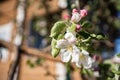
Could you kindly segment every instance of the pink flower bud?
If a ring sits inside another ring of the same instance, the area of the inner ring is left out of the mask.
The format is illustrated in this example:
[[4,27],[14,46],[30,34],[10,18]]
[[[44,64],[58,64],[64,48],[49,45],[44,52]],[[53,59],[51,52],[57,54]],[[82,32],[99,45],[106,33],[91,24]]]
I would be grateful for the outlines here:
[[96,62],[97,61],[101,58],[97,55],[94,55],[93,58]]
[[76,28],[76,32],[77,32],[81,29],[81,25],[78,25],[77,23]]
[[72,12],[73,13],[78,12],[78,10],[77,9],[73,9]]
[[73,9],[72,14],[71,21],[76,23],[80,21],[81,17],[77,10],[78,9]]
[[87,14],[87,10],[85,9],[81,10],[80,9],[80,13],[81,17],[85,17]]
[[70,16],[69,15],[65,15],[62,17],[66,20],[69,20],[70,18]]

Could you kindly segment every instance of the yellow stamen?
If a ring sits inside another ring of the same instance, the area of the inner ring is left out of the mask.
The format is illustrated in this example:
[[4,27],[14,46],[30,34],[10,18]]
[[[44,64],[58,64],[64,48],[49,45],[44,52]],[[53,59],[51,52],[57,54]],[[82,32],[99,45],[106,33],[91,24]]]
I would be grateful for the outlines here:
[[80,59],[83,59],[84,61],[85,57],[81,52],[80,55]]
[[73,49],[72,46],[68,46],[70,47],[66,48],[70,51],[74,50]]

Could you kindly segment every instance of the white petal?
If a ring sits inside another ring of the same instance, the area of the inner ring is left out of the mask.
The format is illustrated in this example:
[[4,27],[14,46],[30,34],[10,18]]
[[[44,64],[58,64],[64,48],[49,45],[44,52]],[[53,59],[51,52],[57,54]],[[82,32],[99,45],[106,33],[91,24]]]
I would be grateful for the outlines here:
[[73,47],[72,60],[70,61],[75,62],[79,61],[79,56],[80,50],[75,46],[73,46]]
[[63,49],[70,45],[67,40],[63,39],[57,41],[56,48],[60,48]]
[[74,12],[71,18],[71,21],[75,22],[79,22],[81,18],[80,14],[76,12],[75,14]]
[[73,34],[69,32],[68,31],[65,35],[65,39],[67,39],[69,43],[75,43],[76,41],[76,36]]
[[87,56],[86,57],[86,58],[83,62],[82,60],[82,65],[85,66],[83,67],[87,69],[92,67],[92,61],[91,57]]
[[78,62],[79,60],[79,54],[72,53],[72,58],[71,62]]
[[89,54],[86,50],[82,50],[81,54],[82,53],[85,55],[89,55]]
[[62,49],[60,53],[61,53],[61,58],[63,62],[69,62],[70,58],[71,60],[71,55],[72,53],[71,52],[64,49],[65,50]]
[[76,66],[80,68],[81,68],[81,62],[79,61],[80,62],[76,62]]

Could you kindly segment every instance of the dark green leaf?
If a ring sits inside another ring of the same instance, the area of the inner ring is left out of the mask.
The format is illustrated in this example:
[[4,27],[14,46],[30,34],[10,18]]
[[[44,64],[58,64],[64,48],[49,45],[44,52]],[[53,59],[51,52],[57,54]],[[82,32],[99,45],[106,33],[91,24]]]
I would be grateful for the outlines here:
[[112,78],[116,75],[111,71],[108,71],[107,73],[107,77],[108,75],[111,79]]
[[88,28],[92,27],[92,25],[89,21],[85,21],[82,23],[82,27]]
[[83,31],[81,31],[78,33],[86,39],[91,35],[87,32],[82,30]]
[[112,72],[118,75],[120,75],[120,71],[114,70],[112,70]]

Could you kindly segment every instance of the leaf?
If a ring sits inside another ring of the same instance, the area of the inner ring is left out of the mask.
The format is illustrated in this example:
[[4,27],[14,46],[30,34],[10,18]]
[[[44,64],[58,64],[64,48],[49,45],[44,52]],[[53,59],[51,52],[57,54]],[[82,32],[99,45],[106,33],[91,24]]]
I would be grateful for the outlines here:
[[72,25],[67,29],[71,32],[74,32],[76,29],[76,24],[72,23]]
[[111,78],[112,78],[116,75],[111,71],[109,71],[106,73],[107,75],[108,76]]
[[54,48],[55,48],[56,44],[56,40],[53,38],[51,42],[51,47]]
[[57,38],[60,33],[64,33],[65,31],[66,25],[64,21],[60,21],[56,22],[53,26],[51,30],[50,37],[57,39]]
[[120,53],[116,55],[118,56],[116,57],[120,57]]
[[91,35],[87,32],[82,30],[83,31],[77,32],[86,39]]
[[91,37],[96,38],[96,34],[90,34]]
[[57,40],[64,38],[64,34],[59,34]]
[[51,53],[53,57],[55,57],[59,54],[60,50],[61,49],[56,48],[56,40],[54,39],[52,39],[51,45],[52,49]]
[[55,57],[59,54],[60,50],[61,49],[56,48],[52,48],[52,52],[51,53],[53,57]]
[[92,25],[89,21],[85,21],[82,23],[82,27],[88,28],[92,27]]
[[118,75],[120,75],[120,71],[118,71],[114,69],[112,69],[112,72]]
[[104,36],[101,35],[97,35],[96,38],[100,40],[105,38],[104,37]]

